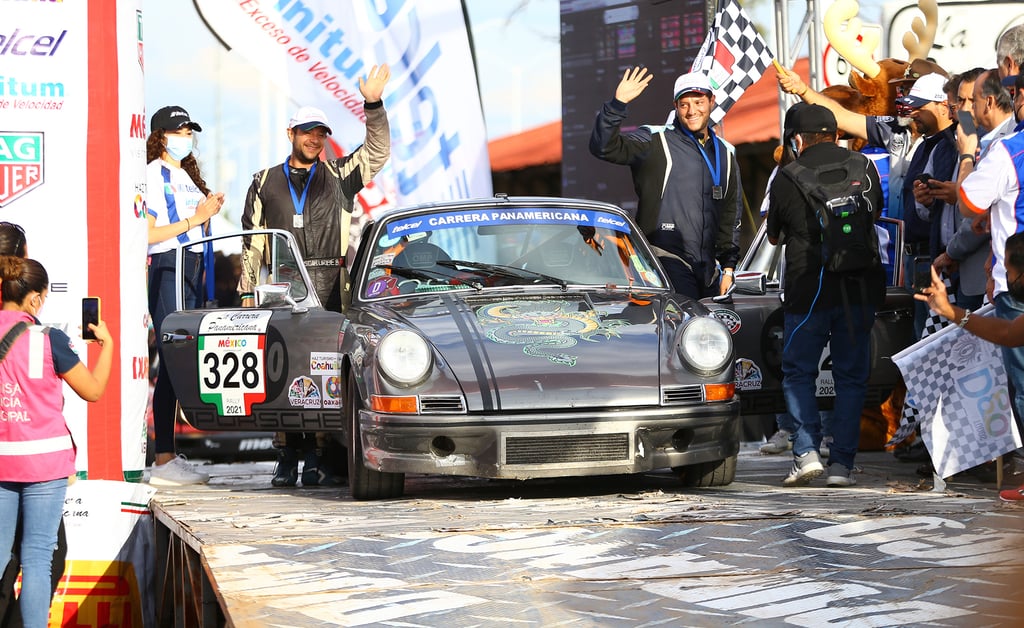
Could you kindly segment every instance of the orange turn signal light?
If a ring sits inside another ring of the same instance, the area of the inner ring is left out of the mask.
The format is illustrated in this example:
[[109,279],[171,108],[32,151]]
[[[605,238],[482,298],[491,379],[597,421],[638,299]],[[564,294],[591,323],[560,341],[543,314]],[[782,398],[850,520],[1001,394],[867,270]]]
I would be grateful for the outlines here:
[[705,401],[723,401],[732,399],[735,394],[735,383],[730,383],[726,384],[704,384]]
[[418,412],[417,396],[389,396],[371,395],[370,403],[372,411],[390,413],[406,413],[413,414]]

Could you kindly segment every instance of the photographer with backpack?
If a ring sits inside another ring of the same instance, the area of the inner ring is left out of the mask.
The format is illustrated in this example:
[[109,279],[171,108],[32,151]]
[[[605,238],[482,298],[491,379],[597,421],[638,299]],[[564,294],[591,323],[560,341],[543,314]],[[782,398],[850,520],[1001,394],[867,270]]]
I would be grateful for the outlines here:
[[818,451],[822,436],[815,384],[823,351],[830,342],[835,394],[827,485],[846,486],[856,484],[852,472],[860,434],[860,420],[870,367],[870,336],[876,310],[885,300],[885,278],[874,225],[883,201],[878,174],[868,157],[838,146],[836,116],[824,106],[798,103],[799,110],[788,116],[784,137],[791,137],[797,158],[776,176],[770,188],[766,231],[772,244],[785,244],[783,386],[788,409],[795,419],[796,436],[793,442],[794,465],[783,486],[804,486],[825,472]]

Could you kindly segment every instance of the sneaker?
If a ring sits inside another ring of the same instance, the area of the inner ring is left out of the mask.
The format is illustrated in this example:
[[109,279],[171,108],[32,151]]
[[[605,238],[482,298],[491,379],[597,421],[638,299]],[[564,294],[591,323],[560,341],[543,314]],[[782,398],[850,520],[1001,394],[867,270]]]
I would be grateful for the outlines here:
[[275,487],[294,487],[298,479],[298,464],[297,455],[294,450],[287,448],[281,448],[279,452],[274,474],[271,480],[271,485]]
[[787,430],[779,429],[765,443],[760,446],[760,453],[770,455],[783,453],[792,449],[792,444],[790,440],[791,433]]
[[852,486],[856,484],[852,469],[847,468],[843,465],[839,463],[831,463],[828,468],[828,473],[826,485],[830,487],[841,487]]
[[792,470],[789,474],[783,481],[783,486],[789,487],[798,486],[806,486],[815,478],[823,474],[824,468],[821,462],[818,452],[812,450],[800,456],[794,456],[794,462]]
[[820,457],[825,458],[830,457],[830,448],[833,442],[833,436],[824,436],[819,446],[819,453]]
[[197,471],[195,466],[187,461],[186,457],[179,455],[166,463],[161,465],[155,464],[151,466],[149,483],[158,486],[179,486],[197,484],[206,484],[209,480],[209,474]]
[[999,500],[1006,502],[1024,502],[1024,485],[1015,489],[1002,490],[999,494]]

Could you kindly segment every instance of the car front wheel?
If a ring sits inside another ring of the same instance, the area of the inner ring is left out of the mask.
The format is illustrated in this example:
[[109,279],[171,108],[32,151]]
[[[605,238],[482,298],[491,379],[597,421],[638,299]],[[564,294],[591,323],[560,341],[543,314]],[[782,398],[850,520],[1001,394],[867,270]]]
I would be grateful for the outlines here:
[[737,455],[735,454],[722,460],[713,461],[674,468],[673,470],[678,473],[683,485],[687,487],[704,487],[725,486],[734,481],[737,464]]
[[374,470],[367,467],[364,460],[359,423],[359,412],[362,407],[362,401],[354,378],[350,373],[347,378],[346,395],[343,401],[345,410],[348,435],[348,457],[349,483],[353,500],[374,500],[400,497],[404,491],[404,473],[387,473]]

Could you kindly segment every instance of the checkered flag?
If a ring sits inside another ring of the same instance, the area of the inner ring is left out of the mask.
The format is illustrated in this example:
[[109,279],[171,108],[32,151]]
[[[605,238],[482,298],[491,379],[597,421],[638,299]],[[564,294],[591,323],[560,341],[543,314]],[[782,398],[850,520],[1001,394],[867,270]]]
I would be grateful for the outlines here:
[[[906,381],[908,402],[917,410],[921,429],[921,437],[930,454],[938,476],[946,478],[958,472],[978,465],[1020,447],[1021,441],[1013,415],[1000,348],[954,326],[948,326],[891,357]],[[995,312],[991,303],[976,310],[974,315],[982,316]]]
[[[919,424],[917,406],[914,399],[908,394],[902,410],[900,425],[896,432],[885,446],[891,446],[903,442],[912,434],[916,432]],[[952,321],[944,318],[934,311],[929,309],[922,333],[921,341],[932,334],[950,325]],[[956,303],[955,290],[949,275],[943,272],[941,276],[946,287],[948,299],[952,305]]]
[[716,97],[716,106],[711,115],[711,123],[718,124],[747,88],[761,77],[775,57],[740,5],[736,0],[725,0],[723,6],[715,16],[713,26],[708,35],[692,66],[691,71],[700,71],[708,75]]

